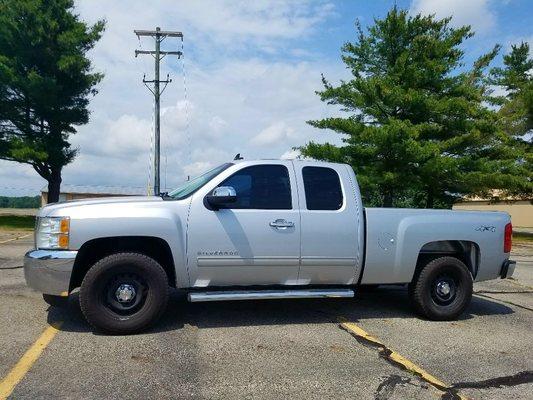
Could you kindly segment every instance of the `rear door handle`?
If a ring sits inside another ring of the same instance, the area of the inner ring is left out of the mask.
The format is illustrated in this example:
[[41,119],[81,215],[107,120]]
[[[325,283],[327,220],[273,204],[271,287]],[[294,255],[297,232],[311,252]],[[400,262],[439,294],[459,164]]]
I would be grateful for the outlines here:
[[283,229],[290,228],[294,227],[294,223],[283,219],[276,219],[276,220],[269,223],[270,226],[273,227],[277,229]]

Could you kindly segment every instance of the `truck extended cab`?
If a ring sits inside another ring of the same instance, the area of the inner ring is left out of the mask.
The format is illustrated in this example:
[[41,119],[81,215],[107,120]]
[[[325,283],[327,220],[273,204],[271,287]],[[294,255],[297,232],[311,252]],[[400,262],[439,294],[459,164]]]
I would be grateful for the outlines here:
[[60,203],[45,206],[39,211],[35,235],[36,248],[25,255],[24,270],[28,285],[41,292],[48,303],[56,305],[78,287],[81,309],[89,323],[100,330],[116,333],[137,332],[153,324],[165,308],[170,287],[185,290],[191,302],[226,300],[317,297],[352,297],[361,285],[406,284],[416,311],[430,320],[455,319],[470,303],[473,281],[510,277],[516,264],[509,260],[512,230],[510,219],[507,213],[385,208],[364,208],[355,174],[349,165],[303,160],[262,160],[227,163],[213,169],[164,196],[111,198]]

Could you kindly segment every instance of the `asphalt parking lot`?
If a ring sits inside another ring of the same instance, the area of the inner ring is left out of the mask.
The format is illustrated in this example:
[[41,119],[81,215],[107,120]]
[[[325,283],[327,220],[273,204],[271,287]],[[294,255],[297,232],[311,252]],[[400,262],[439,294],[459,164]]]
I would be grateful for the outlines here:
[[167,312],[154,330],[136,336],[104,336],[93,332],[83,319],[75,295],[71,296],[68,310],[47,307],[40,294],[26,288],[21,267],[22,256],[32,245],[31,233],[0,231],[0,399],[10,393],[10,398],[21,399],[67,398],[74,399],[204,398],[389,399],[449,399],[458,398],[489,399],[533,399],[533,243],[514,246],[513,257],[518,263],[514,278],[476,284],[472,304],[460,320],[452,322],[431,322],[416,318],[409,307],[406,290],[398,287],[383,287],[372,293],[359,294],[356,299],[234,302],[214,303],[187,303],[180,293],[173,293]]

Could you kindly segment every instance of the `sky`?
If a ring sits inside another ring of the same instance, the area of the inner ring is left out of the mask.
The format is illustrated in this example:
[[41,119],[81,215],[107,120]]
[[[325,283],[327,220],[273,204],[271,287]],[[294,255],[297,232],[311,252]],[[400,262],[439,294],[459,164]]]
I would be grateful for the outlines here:
[[[162,78],[168,73],[172,80],[161,98],[161,186],[169,189],[177,186],[189,176],[195,176],[221,163],[230,161],[238,152],[247,159],[268,158],[292,158],[297,154],[292,148],[311,141],[340,143],[339,135],[311,127],[306,121],[339,114],[337,107],[322,103],[314,92],[321,89],[321,74],[334,83],[350,77],[340,58],[340,48],[346,42],[355,40],[354,22],[358,18],[363,27],[384,16],[394,4],[413,13],[435,14],[439,17],[453,16],[453,25],[471,25],[476,34],[464,44],[466,66],[499,42],[507,52],[513,42],[527,41],[533,45],[533,2],[528,0],[387,0],[362,1],[298,0],[250,1],[206,0],[156,1],[124,0],[118,1],[88,0],[76,2],[75,12],[85,21],[93,23],[102,18],[108,22],[102,38],[88,55],[96,71],[103,72],[106,76],[98,86],[99,93],[90,102],[90,123],[79,127],[71,142],[79,151],[78,157],[63,170],[63,184],[148,187],[153,174],[150,167],[153,130],[153,96],[142,83],[142,78],[153,79],[154,62],[151,56],[134,57],[135,49],[150,50],[154,47],[153,38],[138,39],[132,30],[160,28],[184,32],[184,40],[168,38],[162,43],[162,50],[183,50],[183,58],[167,56],[161,64]],[[46,182],[28,165],[0,160],[0,195],[36,195]],[[493,65],[502,64],[500,54]]]

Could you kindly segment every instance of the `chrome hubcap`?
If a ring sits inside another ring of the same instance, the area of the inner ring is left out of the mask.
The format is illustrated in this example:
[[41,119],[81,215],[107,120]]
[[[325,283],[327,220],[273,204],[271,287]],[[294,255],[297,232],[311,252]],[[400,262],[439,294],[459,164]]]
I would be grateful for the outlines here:
[[434,282],[432,286],[431,293],[432,298],[435,303],[440,306],[447,306],[455,301],[457,293],[459,289],[458,283],[454,277],[448,275],[444,275],[437,278]]
[[122,303],[129,302],[133,300],[135,298],[136,294],[135,288],[131,285],[127,284],[121,284],[117,289],[115,293],[115,296],[118,301]]
[[444,296],[444,297],[449,295],[451,291],[451,290],[450,286],[448,282],[442,282],[442,281],[437,284],[437,291],[439,295]]

